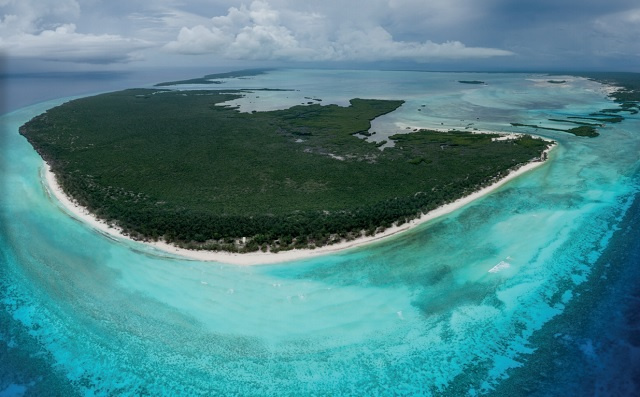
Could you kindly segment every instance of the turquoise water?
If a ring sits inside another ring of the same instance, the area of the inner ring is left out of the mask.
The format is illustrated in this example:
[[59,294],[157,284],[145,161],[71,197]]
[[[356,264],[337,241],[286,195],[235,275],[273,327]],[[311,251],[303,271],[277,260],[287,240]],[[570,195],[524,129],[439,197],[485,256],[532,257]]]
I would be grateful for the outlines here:
[[[248,267],[167,258],[138,243],[112,240],[71,218],[45,193],[40,176],[42,161],[16,129],[28,119],[67,99],[60,99],[27,107],[2,116],[3,160],[1,164],[3,191],[0,200],[2,264],[0,271],[0,357],[6,360],[0,371],[0,395],[68,395],[232,395],[451,395],[489,393],[541,348],[533,341],[547,323],[563,318],[566,307],[581,298],[579,288],[591,282],[602,254],[615,243],[618,230],[637,193],[640,144],[640,121],[636,115],[602,129],[600,138],[589,139],[541,130],[536,133],[559,141],[549,162],[482,199],[450,215],[374,245],[294,263]],[[402,108],[373,122],[377,137],[405,131],[406,127],[471,128],[509,131],[511,122],[555,126],[548,118],[583,115],[613,106],[599,83],[567,76],[567,85],[546,84],[545,76],[518,74],[476,74],[281,70],[251,78],[229,80],[223,88],[284,88],[298,91],[257,91],[234,103],[244,111],[275,109],[307,101],[306,96],[343,105],[352,97],[405,99]],[[483,80],[487,86],[461,85],[457,80]]]

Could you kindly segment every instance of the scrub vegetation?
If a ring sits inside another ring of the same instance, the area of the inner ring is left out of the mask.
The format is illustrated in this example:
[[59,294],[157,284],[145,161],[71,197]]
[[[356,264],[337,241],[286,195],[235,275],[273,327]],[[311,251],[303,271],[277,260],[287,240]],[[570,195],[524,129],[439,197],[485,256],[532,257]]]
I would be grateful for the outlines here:
[[162,239],[187,248],[234,251],[281,250],[319,246],[378,232],[395,223],[403,223],[439,206],[468,194],[503,177],[513,168],[538,159],[550,143],[528,136],[507,140],[492,140],[499,135],[457,131],[443,132],[424,130],[390,137],[394,147],[384,147],[356,136],[368,131],[371,120],[397,109],[404,102],[353,98],[349,107],[316,104],[296,106],[286,110],[246,113],[219,104],[241,96],[242,92],[198,91],[172,91],[157,89],[133,89],[75,100],[49,110],[25,124],[20,131],[51,166],[65,192],[99,217],[122,228],[126,234],[139,239]]
[[[589,125],[581,125],[581,126],[568,129],[564,129],[551,127],[546,127],[539,125],[529,124],[515,123],[511,123],[512,126],[517,127],[528,127],[536,129],[555,131],[571,133],[577,136],[591,137],[591,138],[599,136],[599,134],[593,126]],[[551,121],[560,122],[571,122],[567,121],[555,119],[550,119]]]

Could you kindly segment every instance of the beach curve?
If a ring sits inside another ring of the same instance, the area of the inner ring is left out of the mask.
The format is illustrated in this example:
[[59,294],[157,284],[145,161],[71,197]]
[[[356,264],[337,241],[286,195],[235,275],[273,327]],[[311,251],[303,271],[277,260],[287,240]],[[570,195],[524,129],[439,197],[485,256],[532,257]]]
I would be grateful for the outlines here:
[[181,248],[162,241],[145,241],[135,240],[124,234],[121,229],[100,219],[64,193],[49,165],[44,161],[41,176],[44,188],[52,200],[59,203],[58,207],[69,216],[81,221],[92,228],[116,241],[121,240],[140,243],[158,251],[157,255],[168,254],[173,255],[177,258],[245,266],[273,264],[302,260],[320,256],[338,253],[347,250],[363,246],[386,239],[404,232],[453,212],[480,198],[487,195],[520,176],[542,165],[547,163],[550,151],[556,147],[558,143],[554,143],[543,152],[542,160],[529,162],[511,171],[503,178],[466,196],[441,206],[401,225],[394,225],[372,236],[363,236],[353,240],[333,244],[312,249],[296,249],[276,252],[261,252],[235,253],[220,251],[192,250]]

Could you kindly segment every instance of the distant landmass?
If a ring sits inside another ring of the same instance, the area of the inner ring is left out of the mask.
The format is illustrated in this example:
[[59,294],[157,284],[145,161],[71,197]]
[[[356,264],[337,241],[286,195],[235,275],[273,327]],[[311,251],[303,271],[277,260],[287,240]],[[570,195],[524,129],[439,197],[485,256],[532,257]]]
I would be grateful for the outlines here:
[[237,78],[241,78],[260,75],[265,73],[273,69],[247,69],[239,71],[211,74],[198,78],[182,80],[163,82],[154,85],[157,87],[161,87],[191,84],[223,84],[222,79]]

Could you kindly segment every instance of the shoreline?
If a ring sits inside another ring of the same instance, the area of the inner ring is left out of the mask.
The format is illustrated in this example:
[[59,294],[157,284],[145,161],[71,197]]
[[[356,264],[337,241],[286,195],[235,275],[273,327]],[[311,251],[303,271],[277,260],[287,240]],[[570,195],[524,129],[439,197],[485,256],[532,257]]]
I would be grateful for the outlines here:
[[105,221],[99,219],[86,208],[81,206],[64,193],[49,165],[45,161],[42,169],[41,177],[46,193],[57,200],[62,210],[72,217],[86,224],[107,237],[117,241],[123,240],[143,244],[160,251],[158,254],[170,254],[179,259],[218,262],[227,264],[249,266],[254,265],[271,264],[308,259],[319,256],[331,254],[377,242],[414,228],[420,225],[455,211],[474,201],[491,193],[515,178],[544,164],[548,161],[548,153],[557,146],[557,142],[544,151],[547,155],[547,160],[530,162],[512,171],[508,175],[492,184],[450,203],[443,205],[404,224],[390,227],[380,233],[313,249],[295,249],[276,253],[266,252],[235,253],[219,251],[190,250],[178,247],[162,241],[141,241],[135,240],[123,234],[119,228],[111,226]]

